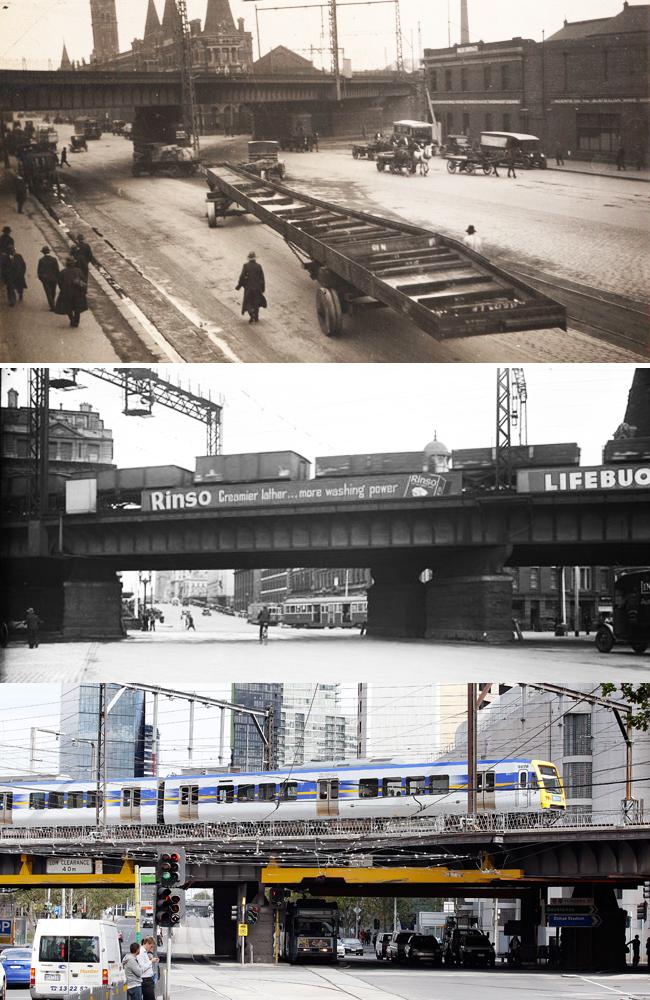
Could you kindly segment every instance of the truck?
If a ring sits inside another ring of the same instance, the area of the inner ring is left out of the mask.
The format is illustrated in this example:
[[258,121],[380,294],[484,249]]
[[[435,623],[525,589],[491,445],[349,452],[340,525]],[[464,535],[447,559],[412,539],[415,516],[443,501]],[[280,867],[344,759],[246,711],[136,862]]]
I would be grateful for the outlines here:
[[282,934],[282,954],[284,959],[292,964],[303,959],[337,962],[337,945],[339,933],[339,916],[337,903],[319,899],[302,899],[287,904],[283,915]]
[[133,147],[132,176],[164,174],[175,177],[190,176],[196,173],[199,163],[191,147],[191,138],[182,124],[182,109],[178,106],[158,106],[137,108],[132,131]]
[[102,130],[101,126],[95,118],[83,116],[74,120],[74,127],[75,135],[81,136],[87,140],[97,140],[102,138]]

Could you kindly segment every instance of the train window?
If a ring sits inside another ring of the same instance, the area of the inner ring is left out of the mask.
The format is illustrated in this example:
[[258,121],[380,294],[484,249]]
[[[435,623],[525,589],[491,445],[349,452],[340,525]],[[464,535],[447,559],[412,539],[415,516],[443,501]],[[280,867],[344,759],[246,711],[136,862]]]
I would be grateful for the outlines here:
[[436,774],[430,776],[430,790],[431,794],[436,795],[447,794],[449,791],[449,786],[450,782],[449,775],[443,774]]
[[284,782],[281,787],[281,798],[284,800],[296,800],[298,796],[298,787],[297,782]]
[[180,801],[181,805],[197,804],[199,800],[199,789],[198,785],[194,785],[190,786],[180,786]]
[[199,801],[199,786],[194,784],[191,788],[191,803],[196,805]]
[[31,792],[29,798],[29,808],[33,810],[41,810],[45,809],[45,793],[41,792]]
[[64,792],[58,792],[50,791],[48,795],[48,809],[58,809],[63,808],[64,804]]
[[406,777],[406,793],[410,795],[426,794],[426,780],[425,776],[418,776],[416,777]]
[[495,772],[487,772],[485,775],[485,792],[493,792],[495,788]]
[[123,806],[130,806],[131,802],[131,789],[125,788],[122,792],[122,802]]
[[134,807],[139,807],[141,803],[141,789],[138,787],[132,789],[132,803]]
[[396,797],[402,795],[402,780],[400,776],[395,778],[384,778],[382,781],[382,795],[385,797]]
[[536,774],[530,772],[529,776],[528,783],[529,788],[536,790],[539,788],[538,780]]
[[71,809],[82,808],[83,806],[83,791],[69,791],[67,794],[67,808]]
[[339,796],[339,783],[338,778],[330,781],[330,799],[337,799]]
[[97,808],[97,807],[101,808],[103,804],[103,795],[102,791],[96,792],[98,791],[87,791],[87,808]]
[[255,784],[238,785],[237,792],[237,801],[241,802],[246,801],[254,801],[255,795]]
[[318,798],[321,800],[328,800],[328,780],[322,780],[318,782]]
[[379,784],[378,779],[369,778],[365,778],[359,780],[359,798],[366,798],[377,797],[379,793]]
[[231,803],[234,799],[234,787],[227,785],[219,785],[217,791],[217,803]]
[[[477,792],[481,792],[483,788],[483,774],[479,772],[477,775]],[[468,779],[468,786],[469,784],[469,777]]]
[[528,777],[527,772],[521,771],[519,775],[519,784],[522,789],[526,789],[528,782]]
[[263,801],[273,801],[276,797],[277,791],[277,787],[275,783],[259,784],[258,794],[258,798]]

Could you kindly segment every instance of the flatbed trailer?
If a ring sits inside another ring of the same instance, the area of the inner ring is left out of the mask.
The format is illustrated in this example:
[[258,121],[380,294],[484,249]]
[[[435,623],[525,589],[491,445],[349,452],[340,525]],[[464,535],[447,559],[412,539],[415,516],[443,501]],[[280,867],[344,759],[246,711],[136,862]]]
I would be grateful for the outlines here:
[[301,259],[312,279],[318,282],[316,309],[322,333],[331,337],[343,331],[343,315],[370,308],[389,307],[409,317],[417,327],[438,339],[503,332],[566,327],[566,310],[560,305],[450,237],[405,223],[338,206],[292,190],[281,184],[254,178],[244,171],[227,163],[207,168],[208,185],[207,210],[209,227],[216,228],[219,219],[250,213],[280,234]]

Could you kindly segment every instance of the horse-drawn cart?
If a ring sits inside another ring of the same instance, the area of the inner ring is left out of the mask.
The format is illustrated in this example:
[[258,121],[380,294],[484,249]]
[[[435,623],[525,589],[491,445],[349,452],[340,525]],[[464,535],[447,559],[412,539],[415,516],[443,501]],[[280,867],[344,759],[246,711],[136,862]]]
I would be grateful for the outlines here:
[[493,167],[492,161],[486,156],[470,150],[465,154],[453,154],[447,156],[447,171],[452,174],[457,173],[465,173],[471,175],[477,172],[481,172],[486,176],[492,173]]

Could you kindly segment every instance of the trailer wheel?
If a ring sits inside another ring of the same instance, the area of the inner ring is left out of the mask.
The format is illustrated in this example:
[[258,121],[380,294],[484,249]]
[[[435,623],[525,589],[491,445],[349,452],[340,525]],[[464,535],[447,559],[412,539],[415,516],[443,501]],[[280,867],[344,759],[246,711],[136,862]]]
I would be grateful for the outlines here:
[[342,332],[342,311],[339,296],[336,290],[331,288],[319,287],[316,294],[316,309],[320,327],[325,336],[330,337],[338,335]]
[[455,173],[456,169],[456,165],[455,161],[449,160],[447,160],[447,171],[452,174]]
[[207,209],[208,221],[209,228],[217,228],[217,222],[216,205],[213,201],[209,201],[207,205]]
[[488,163],[483,163],[482,168],[484,175],[489,176],[492,172],[492,166]]
[[376,167],[379,172],[383,172],[385,168],[385,164],[384,161],[378,160],[377,159],[376,166]]
[[598,651],[602,653],[610,653],[614,645],[614,636],[608,628],[602,628],[597,631],[595,639],[595,644]]
[[465,172],[470,175],[473,175],[475,171],[476,167],[476,166],[473,162],[469,161],[468,161],[465,166]]
[[352,151],[352,155],[354,159],[358,159],[360,154],[359,155],[359,151],[357,149],[353,149]]

